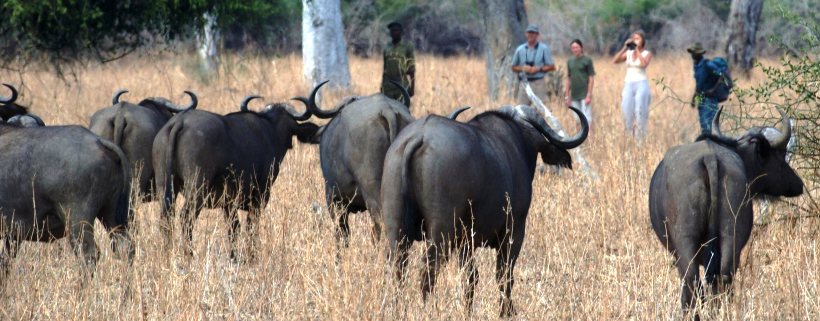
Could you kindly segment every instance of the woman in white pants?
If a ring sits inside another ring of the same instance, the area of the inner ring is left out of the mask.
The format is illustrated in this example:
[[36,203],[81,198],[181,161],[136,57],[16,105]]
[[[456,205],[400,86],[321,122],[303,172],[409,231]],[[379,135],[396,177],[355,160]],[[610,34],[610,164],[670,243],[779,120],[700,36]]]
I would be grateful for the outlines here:
[[624,120],[625,130],[641,140],[645,137],[648,118],[648,109],[651,99],[651,95],[646,74],[646,69],[651,60],[652,55],[649,51],[645,49],[646,41],[644,32],[639,30],[634,32],[629,39],[626,40],[623,47],[616,55],[612,62],[616,64],[625,62],[627,67],[621,105],[622,113]]

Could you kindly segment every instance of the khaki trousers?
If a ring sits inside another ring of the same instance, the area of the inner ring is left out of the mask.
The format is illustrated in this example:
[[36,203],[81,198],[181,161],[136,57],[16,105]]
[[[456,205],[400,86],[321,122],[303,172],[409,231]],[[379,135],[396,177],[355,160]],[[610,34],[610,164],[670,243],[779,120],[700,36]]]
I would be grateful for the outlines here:
[[[551,78],[548,76],[544,76],[546,77],[540,79],[534,80],[529,80],[530,87],[531,87],[535,95],[541,99],[542,99],[545,104],[548,104],[550,100],[550,94],[548,91],[546,79]],[[517,104],[522,105],[532,105],[524,87],[523,81],[520,81],[517,100]]]

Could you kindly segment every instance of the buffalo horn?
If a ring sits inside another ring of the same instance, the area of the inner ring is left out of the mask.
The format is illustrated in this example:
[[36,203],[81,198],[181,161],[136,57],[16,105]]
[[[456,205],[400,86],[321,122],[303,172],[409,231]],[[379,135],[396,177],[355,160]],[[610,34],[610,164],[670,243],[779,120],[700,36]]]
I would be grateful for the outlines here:
[[[304,121],[310,118],[311,116],[311,112],[309,108],[301,115],[295,115],[297,114],[290,113],[294,120],[300,121]],[[296,100],[301,102],[307,106],[309,106],[310,103],[308,98],[303,97],[299,96],[300,97],[293,97],[292,100]]]
[[11,90],[11,96],[7,98],[7,97],[0,96],[0,103],[6,104],[10,104],[17,100],[18,94],[17,90],[11,85],[4,83],[3,85]]
[[198,103],[198,99],[194,93],[187,90],[183,92],[188,95],[191,99],[191,103],[187,106],[183,107],[178,106],[164,99],[156,101],[161,104],[166,109],[173,113],[178,113],[197,108]]
[[240,111],[243,112],[248,112],[248,104],[251,100],[259,98],[259,99],[263,98],[263,97],[256,95],[247,95],[243,100],[240,105]]
[[721,106],[717,111],[712,121],[712,135],[722,139],[735,141],[736,139],[732,137],[726,136],[721,132],[720,125],[720,115],[721,117],[723,107]]
[[192,92],[187,90],[183,92],[186,93],[191,99],[191,103],[183,109],[186,110],[191,110],[196,108],[198,104],[198,99],[196,95]]
[[124,94],[130,92],[126,89],[121,89],[117,91],[116,91],[113,96],[112,99],[112,105],[117,105],[119,102],[120,96]]
[[782,109],[778,108],[777,109],[781,116],[781,123],[785,130],[782,136],[776,138],[772,141],[770,143],[771,146],[777,149],[782,149],[786,147],[791,136],[792,130],[789,117]]
[[388,80],[389,82],[400,89],[404,102],[404,103],[409,109],[410,103],[410,97],[409,93],[405,87],[400,83],[396,81],[392,80]]
[[470,106],[465,106],[463,107],[462,107],[453,111],[448,117],[449,119],[454,120],[463,112],[471,108]]
[[573,107],[568,107],[579,116],[578,117],[581,124],[581,131],[574,136],[567,139],[563,139],[543,122],[538,122],[528,119],[528,121],[537,129],[554,145],[567,150],[577,147],[586,140],[589,130],[588,121],[580,110]]
[[324,119],[331,118],[338,114],[345,105],[341,105],[332,110],[328,111],[321,110],[321,108],[316,104],[316,100],[315,98],[318,91],[322,86],[330,81],[324,81],[315,87],[311,93],[308,99],[308,103],[307,107],[309,112],[319,118]]

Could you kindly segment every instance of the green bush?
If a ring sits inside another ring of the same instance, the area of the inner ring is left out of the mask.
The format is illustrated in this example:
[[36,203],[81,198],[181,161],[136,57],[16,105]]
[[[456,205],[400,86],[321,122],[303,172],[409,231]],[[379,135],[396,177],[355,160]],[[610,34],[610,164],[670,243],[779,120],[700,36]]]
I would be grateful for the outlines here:
[[[766,80],[762,83],[747,89],[736,89],[741,112],[740,119],[750,119],[754,122],[765,121],[774,125],[780,117],[773,111],[775,107],[783,109],[796,121],[795,132],[797,142],[794,151],[794,158],[791,162],[806,183],[809,208],[804,209],[811,213],[820,213],[820,200],[814,199],[820,186],[820,66],[817,59],[820,55],[819,27],[816,20],[803,18],[781,10],[781,15],[789,22],[792,28],[799,29],[802,36],[799,41],[788,43],[774,36],[770,41],[781,44],[791,55],[783,56],[777,65],[768,67],[757,64],[758,68],[766,75]],[[769,116],[760,117],[751,115],[765,115],[767,111]]]

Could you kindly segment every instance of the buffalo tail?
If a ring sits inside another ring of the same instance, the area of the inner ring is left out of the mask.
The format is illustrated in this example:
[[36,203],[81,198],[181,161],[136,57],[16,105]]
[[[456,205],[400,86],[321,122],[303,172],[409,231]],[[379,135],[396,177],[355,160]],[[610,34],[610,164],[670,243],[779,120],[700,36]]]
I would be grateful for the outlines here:
[[402,229],[408,241],[414,241],[421,240],[421,218],[413,201],[412,192],[409,186],[412,186],[411,177],[409,173],[412,162],[413,156],[418,149],[422,146],[423,142],[422,138],[414,138],[408,142],[404,150],[401,177],[401,197],[404,208],[403,223]]
[[129,216],[131,209],[130,199],[132,181],[131,172],[131,166],[126,156],[118,146],[104,139],[99,139],[98,142],[105,148],[116,154],[119,159],[121,170],[121,174],[123,177],[123,186],[118,196],[118,200],[115,215],[115,224],[128,228]]
[[118,146],[122,146],[122,139],[124,132],[126,124],[125,122],[124,109],[123,107],[119,107],[115,114],[113,132],[113,142]]
[[161,173],[157,168],[157,175],[164,175],[164,191],[163,202],[165,209],[170,210],[173,205],[173,196],[174,198],[172,171],[176,145],[177,137],[183,126],[181,121],[174,124],[169,132],[168,140],[166,148],[166,152],[163,159],[164,165]]
[[[721,200],[719,194],[721,189],[719,185],[719,164],[714,154],[708,154],[703,159],[703,164],[707,174],[707,186],[709,194],[708,204],[707,225],[707,235],[706,239],[710,244],[705,248],[709,251],[717,252],[720,246],[720,235],[719,230],[720,228],[718,219],[719,213],[718,213]],[[705,253],[707,258],[711,257],[712,253]],[[710,264],[717,264],[717,262],[713,262]]]

